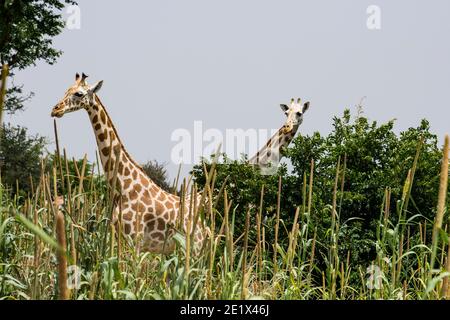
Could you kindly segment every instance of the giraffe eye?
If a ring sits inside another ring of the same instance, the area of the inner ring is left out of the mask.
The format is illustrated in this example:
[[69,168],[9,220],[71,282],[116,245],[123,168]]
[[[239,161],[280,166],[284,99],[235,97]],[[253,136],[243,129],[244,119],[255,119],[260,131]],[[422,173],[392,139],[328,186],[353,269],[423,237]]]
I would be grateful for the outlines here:
[[83,96],[84,95],[80,92],[75,92],[74,95],[75,96],[79,98]]
[[296,115],[300,117],[302,114],[299,110],[296,114],[298,114]]

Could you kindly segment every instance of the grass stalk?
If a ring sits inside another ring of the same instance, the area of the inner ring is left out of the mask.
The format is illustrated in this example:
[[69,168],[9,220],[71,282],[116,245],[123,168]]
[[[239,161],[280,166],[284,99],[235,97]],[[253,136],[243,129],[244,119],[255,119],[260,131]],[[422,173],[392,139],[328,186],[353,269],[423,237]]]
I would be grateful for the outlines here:
[[57,251],[58,271],[58,298],[61,300],[69,300],[69,291],[67,287],[67,269],[66,246],[66,242],[65,227],[64,216],[61,211],[58,210],[56,216],[56,228],[57,240],[59,245],[62,249]]
[[275,237],[273,251],[273,257],[274,275],[276,275],[278,271],[277,255],[278,249],[278,235],[279,231],[280,213],[281,192],[282,180],[281,176],[280,174],[278,181],[277,203],[276,213],[275,230]]

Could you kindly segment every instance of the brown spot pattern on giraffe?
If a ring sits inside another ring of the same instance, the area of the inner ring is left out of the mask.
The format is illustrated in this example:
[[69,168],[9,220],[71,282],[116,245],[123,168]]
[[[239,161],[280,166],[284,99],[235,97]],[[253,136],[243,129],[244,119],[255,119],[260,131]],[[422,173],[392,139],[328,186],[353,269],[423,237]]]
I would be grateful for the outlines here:
[[151,199],[149,198],[151,197],[145,197],[145,196],[141,198],[142,201],[145,205],[150,206],[152,203]]
[[108,147],[104,147],[101,151],[102,153],[105,157],[110,155],[110,148]]
[[155,232],[151,234],[152,237],[157,239],[161,241],[165,240],[164,239],[164,237],[163,233],[159,232]]
[[106,140],[107,136],[107,131],[105,128],[104,131],[98,135],[99,140],[102,142]]
[[156,219],[152,219],[148,221],[147,226],[147,227],[149,231],[153,231],[155,228],[156,223]]
[[136,191],[136,192],[140,193],[142,189],[141,185],[137,184],[134,186],[134,188]]
[[158,225],[158,229],[162,231],[164,231],[166,228],[166,223],[164,219],[160,218],[157,219],[158,224],[156,225]]
[[132,181],[131,179],[125,179],[124,182],[124,190],[127,190],[129,187]]
[[101,122],[104,124],[106,124],[106,115],[104,111],[105,110],[100,110],[100,114]]
[[164,206],[163,205],[160,201],[156,200],[155,203],[156,215],[161,215],[165,210]]
[[130,219],[131,221],[134,215],[133,216],[132,212],[128,212],[124,214],[122,214],[123,219],[128,220],[130,221]]
[[140,175],[140,179],[141,183],[144,187],[148,187],[149,186],[149,182],[147,178],[142,175]]
[[137,199],[138,195],[138,192],[137,194],[136,190],[132,189],[134,190],[131,190],[129,194],[130,200],[134,200]]

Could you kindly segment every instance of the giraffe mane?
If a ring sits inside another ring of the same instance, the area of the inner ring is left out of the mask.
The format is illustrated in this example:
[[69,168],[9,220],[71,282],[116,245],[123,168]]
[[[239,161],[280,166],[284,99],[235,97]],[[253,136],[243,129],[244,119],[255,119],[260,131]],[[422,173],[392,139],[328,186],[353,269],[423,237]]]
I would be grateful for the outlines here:
[[[121,149],[125,154],[131,163],[133,163],[141,172],[143,174],[151,181],[154,183],[154,181],[146,174],[141,165],[137,163],[124,147],[124,145],[121,140],[120,136],[118,134],[117,130],[114,125],[113,121],[110,121],[111,126],[114,133],[121,146]],[[98,96],[98,95],[95,94],[95,98],[97,102],[101,105],[106,115],[109,119],[111,119],[106,108]]]

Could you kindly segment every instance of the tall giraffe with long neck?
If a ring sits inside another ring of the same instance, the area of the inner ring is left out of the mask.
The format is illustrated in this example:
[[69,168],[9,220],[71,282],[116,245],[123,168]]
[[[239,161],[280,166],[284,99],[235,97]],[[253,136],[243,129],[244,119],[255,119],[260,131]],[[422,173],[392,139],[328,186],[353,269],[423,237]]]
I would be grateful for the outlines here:
[[173,236],[175,232],[174,227],[180,218],[183,229],[187,231],[187,225],[191,226],[189,233],[193,235],[193,248],[198,251],[202,244],[208,232],[200,220],[195,227],[192,221],[193,213],[189,209],[191,201],[187,198],[184,202],[183,210],[179,209],[182,205],[179,197],[165,191],[153,182],[125,149],[111,120],[104,106],[97,95],[104,82],[100,81],[90,87],[86,81],[87,76],[76,74],[75,84],[68,89],[63,98],[52,110],[51,116],[60,118],[67,113],[83,109],[87,111],[95,134],[102,165],[105,174],[111,187],[115,189],[119,200],[114,208],[113,215],[114,223],[121,214],[124,234],[134,236],[141,235],[142,240],[141,245],[142,250],[159,253],[171,253],[175,247]]
[[283,149],[288,146],[293,139],[299,127],[303,121],[303,115],[308,110],[310,102],[305,102],[302,106],[300,97],[295,102],[295,99],[291,99],[290,105],[280,104],[281,108],[287,117],[284,124],[267,142],[255,155],[248,160],[249,164],[257,165],[263,170],[269,170],[280,161],[283,155]]

